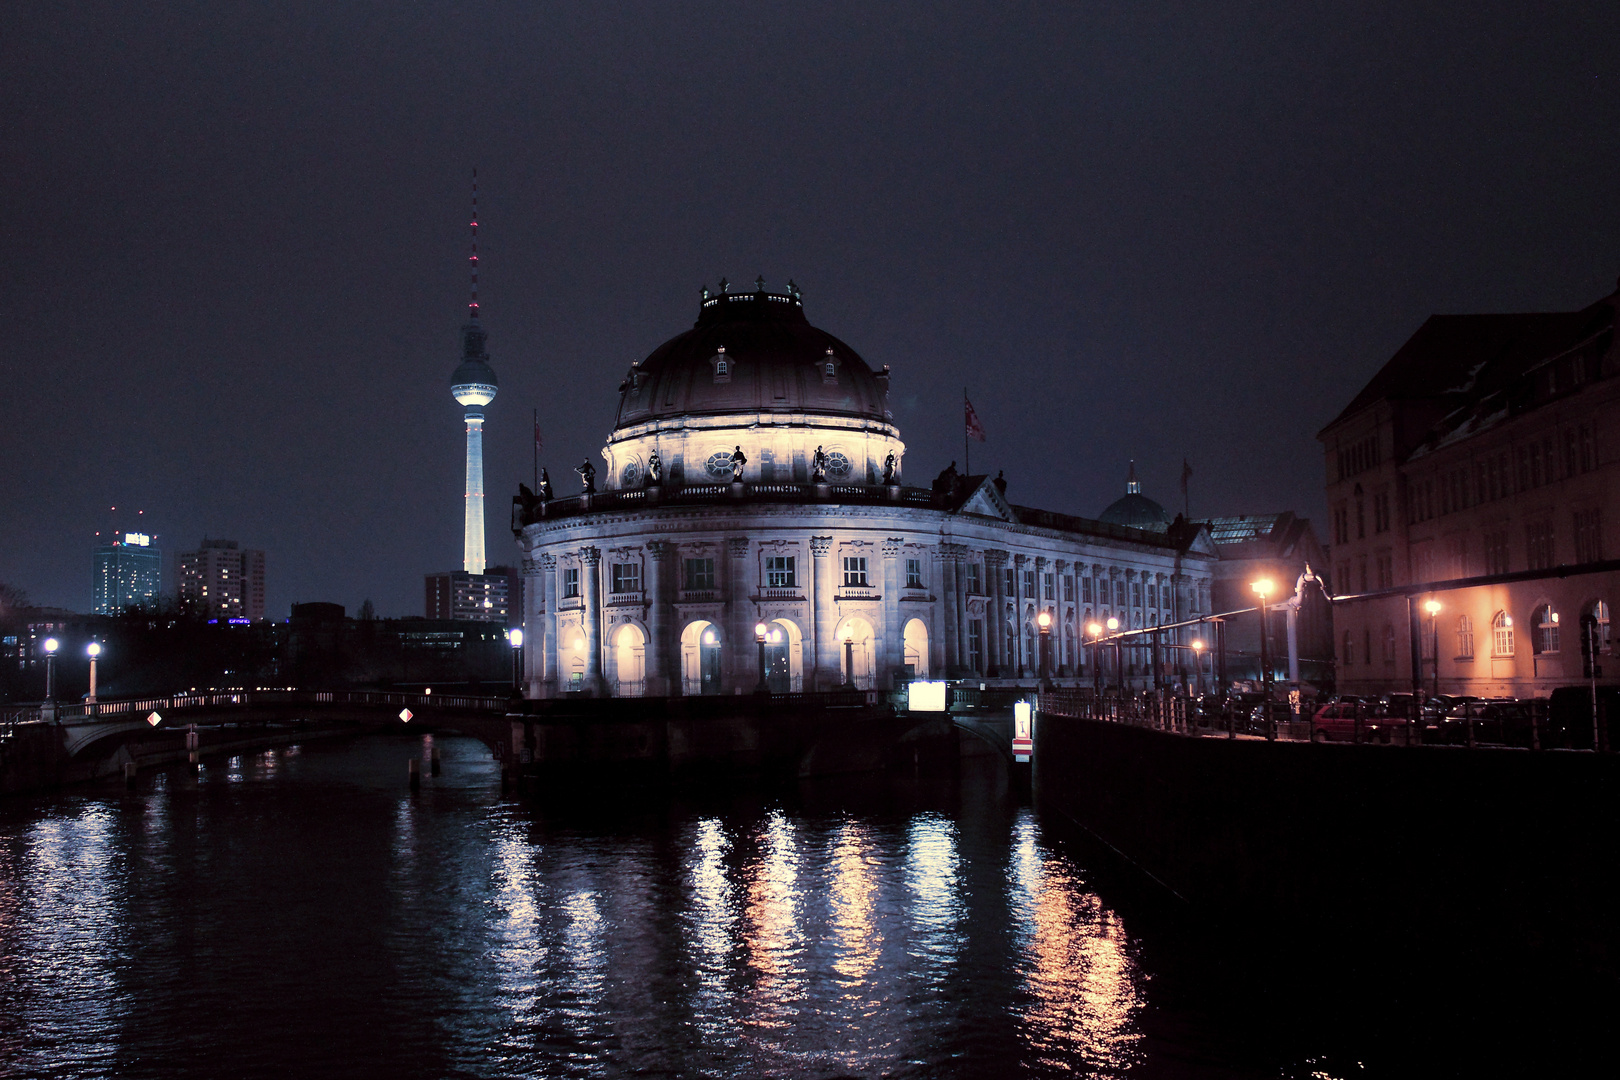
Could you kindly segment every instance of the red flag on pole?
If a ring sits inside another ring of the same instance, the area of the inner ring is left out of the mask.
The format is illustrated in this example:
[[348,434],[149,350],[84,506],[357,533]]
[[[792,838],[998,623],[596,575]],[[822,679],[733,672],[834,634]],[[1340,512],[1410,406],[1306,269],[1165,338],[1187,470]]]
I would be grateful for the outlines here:
[[966,436],[982,442],[986,441],[985,432],[969,399],[964,395],[965,423],[965,432]]

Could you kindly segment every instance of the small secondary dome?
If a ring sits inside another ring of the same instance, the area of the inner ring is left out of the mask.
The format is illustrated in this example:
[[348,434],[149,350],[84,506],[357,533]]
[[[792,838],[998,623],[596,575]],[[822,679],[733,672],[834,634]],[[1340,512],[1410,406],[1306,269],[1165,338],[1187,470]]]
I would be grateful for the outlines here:
[[754,292],[731,293],[723,279],[718,294],[705,289],[695,327],[669,340],[633,367],[622,388],[616,431],[669,417],[777,413],[835,416],[887,423],[888,370],[875,373],[849,345],[807,322],[799,290],[790,282],[787,292],[766,292],[762,279]]
[[1166,531],[1171,522],[1170,516],[1162,505],[1142,494],[1140,485],[1135,476],[1133,459],[1128,473],[1126,494],[1108,506],[1098,518],[1103,522],[1151,531]]

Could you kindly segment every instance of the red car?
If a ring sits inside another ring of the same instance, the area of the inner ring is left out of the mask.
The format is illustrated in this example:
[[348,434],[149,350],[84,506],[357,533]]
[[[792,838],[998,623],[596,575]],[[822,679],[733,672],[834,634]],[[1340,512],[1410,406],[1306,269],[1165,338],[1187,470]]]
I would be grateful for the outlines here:
[[[1314,716],[1316,739],[1325,742],[1390,742],[1393,734],[1402,732],[1408,720],[1401,716],[1387,716],[1377,703],[1333,702],[1321,707]],[[1358,736],[1357,715],[1359,711],[1361,717]]]

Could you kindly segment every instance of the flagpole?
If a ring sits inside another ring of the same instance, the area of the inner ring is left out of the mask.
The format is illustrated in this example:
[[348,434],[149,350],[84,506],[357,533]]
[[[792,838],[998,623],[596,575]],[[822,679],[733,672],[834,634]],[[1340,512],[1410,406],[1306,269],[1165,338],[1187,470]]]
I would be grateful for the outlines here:
[[963,418],[964,434],[964,476],[971,474],[970,442],[966,419],[966,413],[968,401],[965,385],[963,394],[964,406]]
[[538,443],[534,438],[534,434],[538,429],[538,410],[536,406],[533,411],[533,426],[531,430],[531,441],[533,444],[533,453],[534,463],[533,480],[534,490],[538,491],[539,487],[538,480],[539,469],[538,464]]

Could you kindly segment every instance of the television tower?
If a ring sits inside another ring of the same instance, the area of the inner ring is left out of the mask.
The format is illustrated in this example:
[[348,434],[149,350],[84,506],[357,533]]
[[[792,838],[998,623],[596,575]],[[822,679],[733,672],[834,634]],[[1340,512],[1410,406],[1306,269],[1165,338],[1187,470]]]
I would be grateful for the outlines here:
[[468,321],[462,328],[464,355],[451,380],[452,395],[465,409],[467,443],[464,521],[464,571],[481,576],[486,570],[482,429],[485,408],[498,394],[498,382],[484,347],[486,335],[479,321],[479,306],[477,298],[478,260],[476,247],[477,229],[477,185],[475,168],[473,175],[472,250],[470,256],[471,292]]

